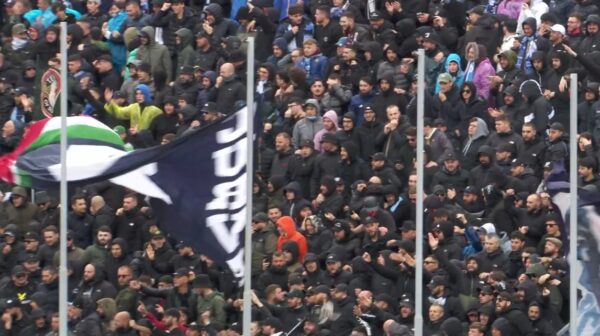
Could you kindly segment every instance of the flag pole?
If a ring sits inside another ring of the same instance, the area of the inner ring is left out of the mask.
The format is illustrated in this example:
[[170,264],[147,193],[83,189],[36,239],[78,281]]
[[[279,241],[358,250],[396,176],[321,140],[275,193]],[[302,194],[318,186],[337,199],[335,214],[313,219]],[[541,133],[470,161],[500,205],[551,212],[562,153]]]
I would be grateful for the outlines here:
[[248,37],[247,72],[246,92],[247,120],[247,160],[246,164],[247,184],[246,218],[244,248],[244,261],[245,265],[244,278],[243,309],[243,335],[251,335],[250,327],[252,317],[251,313],[252,303],[251,280],[252,258],[252,232],[251,228],[252,216],[252,206],[253,174],[254,126],[254,102],[255,46],[255,37]]
[[416,271],[415,280],[415,319],[414,317],[415,335],[419,336],[423,335],[423,260],[423,247],[424,223],[423,219],[424,181],[424,143],[425,139],[424,130],[424,105],[425,83],[425,56],[424,49],[418,49],[417,80],[417,141],[416,156],[417,178],[416,225],[416,244],[415,267]]
[[577,274],[576,269],[578,268],[577,253],[577,236],[578,232],[577,213],[578,193],[577,195],[578,180],[577,176],[578,172],[578,168],[577,119],[578,77],[577,73],[572,73],[570,79],[570,130],[570,142],[569,146],[570,169],[569,175],[570,183],[570,203],[569,238],[570,244],[569,244],[570,284],[569,292],[570,298],[569,306],[570,308],[570,321],[569,334],[573,336],[578,334],[577,331],[578,323],[577,306],[578,302],[577,297]]
[[61,88],[60,97],[61,111],[60,109],[61,121],[60,146],[60,158],[61,162],[60,179],[60,245],[59,290],[59,336],[68,336],[67,298],[68,286],[67,253],[67,178],[66,154],[67,148],[67,107],[68,103],[67,96],[67,22],[60,22],[60,51],[61,55],[60,68]]

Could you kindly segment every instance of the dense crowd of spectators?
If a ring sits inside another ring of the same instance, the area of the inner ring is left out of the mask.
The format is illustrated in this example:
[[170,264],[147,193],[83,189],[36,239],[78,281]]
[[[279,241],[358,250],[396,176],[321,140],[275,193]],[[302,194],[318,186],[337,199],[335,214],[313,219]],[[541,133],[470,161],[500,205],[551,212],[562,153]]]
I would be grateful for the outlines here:
[[[569,155],[578,155],[579,186],[589,192],[598,192],[600,124],[600,9],[592,0],[464,0],[329,0],[291,1],[252,0],[240,8],[236,1],[168,0],[140,1],[87,0],[53,1],[5,0],[2,6],[2,46],[0,56],[0,154],[12,152],[30,122],[44,118],[59,108],[40,101],[55,90],[43,74],[68,62],[68,114],[92,116],[111,126],[125,140],[128,150],[163,144],[232,113],[245,104],[247,37],[255,36],[256,76],[254,88],[257,114],[261,121],[253,192],[252,251],[252,335],[291,335],[388,336],[413,335],[415,286],[424,287],[424,335],[472,336],[553,335],[569,321],[569,266],[564,256],[569,244],[562,217],[552,199],[552,182],[564,177]],[[72,196],[68,217],[69,232],[59,233],[58,204],[47,192],[8,185],[0,211],[0,336],[58,335],[58,249],[60,233],[68,236],[69,325],[72,335],[241,335],[242,293],[229,270],[167,233],[168,223],[157,222],[145,198],[106,181],[82,188]],[[425,199],[417,200],[415,159],[416,137],[416,96],[425,96]],[[569,153],[570,73],[578,73],[578,153]],[[416,49],[425,49],[425,92],[416,90]],[[415,284],[415,244],[424,245],[424,283]],[[425,240],[415,241],[415,204],[423,201]],[[590,249],[584,258],[595,267],[587,276],[589,284],[599,284],[598,251]],[[67,22],[68,55],[59,55],[60,22]]]

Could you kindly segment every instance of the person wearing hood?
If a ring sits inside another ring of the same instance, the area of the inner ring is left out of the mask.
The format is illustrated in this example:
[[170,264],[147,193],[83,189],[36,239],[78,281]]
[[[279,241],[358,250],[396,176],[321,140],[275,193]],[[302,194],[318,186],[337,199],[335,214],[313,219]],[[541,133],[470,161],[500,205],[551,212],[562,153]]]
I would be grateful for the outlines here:
[[486,110],[486,102],[481,97],[477,95],[477,89],[472,82],[465,82],[460,88],[460,97],[457,108],[458,118],[454,131],[455,136],[461,139],[466,139],[468,136],[468,130],[470,122],[474,118],[480,118],[483,120],[490,117]]
[[292,181],[283,188],[283,192],[285,201],[282,205],[282,214],[286,216],[290,216],[296,218],[300,207],[310,202],[303,198],[302,191],[299,183],[295,181]]
[[277,243],[277,237],[269,224],[268,226],[269,219],[265,213],[260,212],[253,215],[252,226],[253,233],[252,234],[252,276],[254,280],[257,280],[262,271],[262,264],[266,258],[267,258],[275,252]]
[[302,232],[305,236],[307,240],[308,250],[309,252],[304,260],[305,264],[311,254],[315,258],[314,261],[324,260],[332,245],[333,239],[333,232],[326,226],[325,226],[323,221],[318,215],[310,215],[304,219],[301,226]]
[[38,40],[35,47],[36,62],[38,69],[42,70],[48,68],[48,61],[52,58],[54,58],[59,51],[60,47],[59,40],[59,28],[52,26],[45,30],[43,39]]
[[277,242],[277,250],[282,251],[283,246],[285,242],[291,240],[297,243],[298,247],[298,258],[301,263],[303,261],[308,249],[306,238],[302,234],[296,230],[296,226],[292,217],[288,216],[283,216],[276,222],[280,235]]
[[363,159],[359,157],[359,153],[357,145],[352,140],[348,141],[342,142],[340,150],[340,165],[338,174],[337,174],[345,185],[345,190],[351,190],[351,185],[358,180],[367,180],[373,175],[367,163]]
[[83,279],[73,291],[73,295],[76,301],[81,302],[83,311],[83,317],[95,311],[96,307],[96,303],[99,299],[106,298],[113,298],[116,296],[117,292],[114,286],[104,279],[105,273],[104,268],[99,264],[88,264],[84,266]]
[[337,133],[338,129],[338,116],[336,112],[332,110],[325,112],[322,118],[322,122],[323,128],[315,133],[313,140],[315,144],[315,150],[321,151],[321,141],[325,133],[333,134]]
[[386,46],[383,50],[382,62],[380,62],[377,70],[376,77],[379,80],[385,77],[386,74],[392,74],[393,78],[393,82],[391,84],[393,89],[399,89],[406,90],[410,84],[408,76],[409,64],[401,60],[399,48],[393,43]]
[[596,14],[590,14],[586,19],[584,23],[585,30],[586,34],[585,36],[579,45],[578,52],[583,55],[590,54],[594,52],[600,51],[600,15]]
[[522,76],[521,70],[516,67],[517,55],[513,50],[507,50],[498,54],[498,70],[495,76],[491,77],[492,86],[491,93],[496,97],[495,102],[496,107],[502,105],[502,95],[505,89],[511,85],[515,84]]
[[[194,71],[193,66],[185,65],[178,69],[178,73],[177,78],[173,84],[172,87],[173,94],[177,97],[179,101],[184,100],[186,101],[186,106],[188,105],[195,106],[196,104],[197,93],[200,88],[200,84],[196,80],[194,76]],[[184,106],[178,105],[181,107],[186,107]]]
[[568,54],[561,50],[561,51],[551,51],[548,57],[550,61],[550,68],[543,82],[544,95],[548,100],[554,109],[555,114],[551,121],[561,122],[568,130],[570,124],[569,111],[570,94],[568,89],[561,88],[561,84],[564,76],[568,76],[567,70],[569,66],[570,60]]
[[545,132],[550,122],[554,115],[554,109],[553,107],[543,94],[540,85],[535,80],[525,80],[520,86],[519,90],[525,101],[526,111],[530,112],[524,118],[524,122],[528,122],[533,123],[539,136],[545,136]]
[[209,98],[215,93],[213,91],[215,90],[214,85],[216,81],[217,76],[216,72],[212,71],[207,71],[202,74],[202,77],[200,81],[196,99],[196,110],[201,110],[204,105],[209,102]]
[[[307,140],[313,140],[318,133],[323,129],[323,119],[321,116],[320,105],[316,99],[308,99],[304,104],[305,117],[295,123],[292,134],[292,143],[293,147],[299,149],[302,143]],[[337,120],[337,114],[336,116],[336,122]]]
[[152,72],[160,70],[165,72],[167,75],[167,81],[169,82],[173,80],[173,75],[172,60],[168,49],[166,46],[159,44],[155,41],[155,30],[152,26],[147,26],[142,28],[139,34],[141,44],[137,51],[136,58],[144,63],[150,64]]
[[356,137],[355,116],[353,112],[348,112],[343,115],[342,119],[341,126],[336,135],[339,139],[340,143],[348,141],[355,141]]
[[487,145],[481,145],[477,151],[477,156],[478,164],[473,168],[470,171],[469,185],[472,185],[480,189],[484,187],[489,183],[494,181],[490,181],[490,177],[495,172],[501,174],[500,169],[495,163],[495,150],[491,147]]
[[[458,87],[462,86],[464,82],[464,72],[462,69],[461,58],[459,54],[455,53],[451,53],[446,57],[445,64],[444,68],[442,72],[450,74],[452,76],[454,85]],[[439,93],[441,89],[439,82],[436,82],[435,93]]]
[[[287,46],[287,41],[282,37],[278,37],[280,38],[275,38],[272,44],[271,55],[267,58],[267,62],[277,66],[288,55]],[[285,70],[282,68],[278,68],[278,70]]]
[[482,97],[487,102],[490,96],[491,85],[490,76],[495,76],[496,72],[487,55],[487,48],[483,45],[472,42],[467,44],[465,51],[467,63],[465,70],[465,81],[470,81],[474,83],[477,89],[477,94]]
[[196,25],[200,28],[199,30],[209,35],[213,45],[218,45],[224,37],[231,36],[236,36],[238,28],[238,24],[236,22],[225,17],[223,13],[223,8],[217,3],[210,3],[204,8],[203,13],[205,17],[203,23]]
[[298,245],[295,241],[289,240],[282,245],[282,251],[284,255],[286,261],[286,265],[287,269],[290,274],[296,273],[300,273],[304,271],[302,264],[299,261],[299,250]]
[[[548,52],[551,47],[550,42],[539,34],[538,36],[536,18],[527,18],[517,27],[521,27],[521,32],[517,31],[523,34],[521,38],[513,43],[516,45],[513,48],[517,54],[516,68],[522,70],[525,75],[531,75],[534,71],[532,60],[533,54],[537,51]],[[542,3],[544,1],[538,1]]]
[[344,201],[342,195],[336,191],[336,183],[333,177],[327,175],[321,178],[319,189],[319,192],[313,202],[313,207],[316,213],[320,215],[324,221],[332,221],[336,218],[340,217]]
[[[373,103],[373,107],[377,115],[377,116],[382,117],[386,115],[386,111],[387,107],[393,105],[404,108],[406,105],[406,100],[404,95],[398,94],[395,89],[395,84],[393,72],[383,73],[382,77],[378,78],[379,94],[374,97]],[[380,117],[380,121],[383,119]]]
[[120,288],[118,276],[118,271],[121,266],[127,265],[131,262],[132,258],[131,256],[125,240],[121,238],[114,238],[108,245],[108,254],[104,263],[107,274],[107,280],[116,288]]
[[191,30],[187,28],[181,28],[175,32],[175,46],[173,51],[176,56],[176,75],[179,75],[181,69],[185,66],[193,67],[196,63],[196,54],[192,45],[193,39],[193,35]]
[[[492,15],[485,13],[485,5],[477,5],[467,11],[469,23],[473,26],[467,31],[462,39],[459,43],[457,49],[461,52],[465,50],[465,46],[472,42],[484,44],[487,50],[492,51],[496,51],[501,42],[501,40],[496,21]],[[467,56],[465,53],[463,56]]]
[[181,37],[180,33],[181,29],[188,29],[190,35],[185,38],[190,40],[185,44],[191,44],[191,31],[196,27],[196,19],[195,19],[192,11],[188,8],[183,0],[175,0],[171,2],[164,2],[159,11],[152,16],[150,25],[162,28],[162,38],[171,55],[178,54],[177,58],[179,59],[179,45],[177,42],[177,36]]
[[135,102],[127,106],[120,107],[114,102],[112,90],[105,90],[105,99],[107,102],[103,108],[112,116],[118,119],[125,120],[129,120],[130,124],[130,132],[134,129],[135,134],[148,128],[151,124],[152,120],[162,113],[160,109],[152,104],[150,89],[147,85],[143,84],[136,85],[135,94]]
[[157,144],[160,144],[161,140],[164,135],[169,133],[176,134],[178,126],[178,116],[176,112],[177,110],[177,102],[174,97],[170,96],[165,99],[164,103],[163,108],[164,113],[159,115],[153,119],[147,131],[151,137],[151,143],[147,144],[149,146]]
[[537,32],[537,25],[541,23],[541,16],[549,11],[549,6],[542,0],[525,0],[522,5],[522,8],[519,14],[517,21],[517,33],[520,34],[527,33],[522,25],[526,21],[530,20],[535,24],[533,27],[534,32]]

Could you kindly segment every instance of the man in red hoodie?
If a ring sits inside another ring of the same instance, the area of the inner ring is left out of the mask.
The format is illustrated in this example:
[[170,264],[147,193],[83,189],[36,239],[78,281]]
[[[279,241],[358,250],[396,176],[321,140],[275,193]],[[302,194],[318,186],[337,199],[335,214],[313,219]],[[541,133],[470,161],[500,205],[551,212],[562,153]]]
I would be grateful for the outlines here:
[[277,225],[280,235],[278,239],[277,246],[277,250],[281,251],[284,243],[289,240],[293,240],[297,243],[299,250],[299,261],[302,262],[307,252],[307,242],[305,237],[301,233],[297,232],[295,224],[293,218],[289,216],[284,216],[277,220]]

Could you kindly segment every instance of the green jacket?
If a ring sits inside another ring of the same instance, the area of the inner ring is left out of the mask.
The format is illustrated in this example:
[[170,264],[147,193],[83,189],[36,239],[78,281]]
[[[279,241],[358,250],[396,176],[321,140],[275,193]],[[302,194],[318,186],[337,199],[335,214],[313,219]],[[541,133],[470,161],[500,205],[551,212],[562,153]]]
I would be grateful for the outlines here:
[[167,47],[159,44],[155,42],[155,36],[154,27],[147,26],[141,29],[141,34],[148,36],[149,42],[147,45],[142,45],[138,48],[136,56],[138,60],[150,64],[153,73],[160,69],[167,74],[167,81],[173,81],[172,64],[170,54]]
[[128,311],[133,317],[137,313],[138,293],[134,290],[128,287],[125,287],[119,291],[115,299],[118,311]]
[[178,76],[180,72],[182,66],[189,66],[193,67],[197,62],[197,57],[192,45],[193,39],[192,33],[189,29],[185,28],[181,28],[174,33],[180,38],[181,42],[177,47],[177,54],[176,75]]
[[97,263],[104,264],[105,261],[108,254],[108,248],[100,246],[94,243],[86,248],[81,259],[82,265],[86,265],[89,263]]
[[254,232],[252,235],[252,276],[258,276],[262,271],[262,265],[263,259],[271,255],[275,252],[278,239],[273,230],[268,227],[264,227],[266,228],[259,232]]
[[35,219],[38,211],[38,207],[31,203],[26,200],[21,206],[17,208],[12,205],[9,201],[6,205],[6,224],[14,224],[18,227],[20,236],[29,231],[29,225],[31,221]]
[[210,311],[210,323],[214,325],[217,330],[219,330],[225,326],[226,318],[225,309],[224,311],[225,302],[223,294],[217,291],[214,291],[206,297],[200,295],[197,297],[196,310],[197,314],[198,322],[200,322],[201,316],[205,311]]

